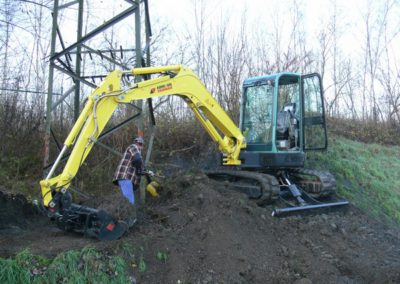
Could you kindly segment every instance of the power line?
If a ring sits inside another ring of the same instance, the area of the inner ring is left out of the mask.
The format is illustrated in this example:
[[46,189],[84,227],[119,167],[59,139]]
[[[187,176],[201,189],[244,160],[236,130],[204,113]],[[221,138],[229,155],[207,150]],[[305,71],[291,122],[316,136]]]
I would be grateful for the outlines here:
[[[0,91],[4,91],[21,92],[27,93],[40,94],[47,94],[47,92],[38,91],[30,90],[13,89],[4,88],[0,88]],[[53,95],[62,95],[58,93],[57,93],[53,93]]]

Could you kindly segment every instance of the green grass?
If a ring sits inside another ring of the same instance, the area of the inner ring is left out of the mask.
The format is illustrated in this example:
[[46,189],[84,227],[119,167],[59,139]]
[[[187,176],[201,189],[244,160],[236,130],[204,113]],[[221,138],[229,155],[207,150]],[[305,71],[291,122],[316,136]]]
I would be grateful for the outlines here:
[[388,221],[393,221],[400,225],[400,147],[396,146],[384,146],[376,144],[367,144],[358,142],[335,136],[329,140],[329,148],[327,152],[317,153],[309,153],[307,156],[307,163],[306,167],[328,170],[336,176],[339,193],[350,200],[353,204],[376,217],[383,217]]
[[168,254],[167,252],[159,251],[158,251],[156,255],[157,259],[162,262],[166,263],[168,259]]
[[[84,248],[80,250],[73,250],[62,252],[53,258],[47,258],[32,254],[29,250],[25,250],[10,258],[0,258],[0,283],[19,283],[23,284],[28,283],[98,283],[132,283],[131,276],[137,273],[146,273],[148,270],[148,265],[145,260],[145,247],[136,247],[127,242],[123,242],[111,251],[105,250],[100,251],[90,246]],[[164,253],[162,261],[166,262],[168,254]]]
[[126,262],[121,256],[112,256],[98,251],[91,247],[87,247],[79,251],[72,250],[60,254],[53,259],[49,259],[34,255],[26,249],[14,257],[6,259],[0,257],[0,283],[122,283],[131,283],[127,274],[127,267]]

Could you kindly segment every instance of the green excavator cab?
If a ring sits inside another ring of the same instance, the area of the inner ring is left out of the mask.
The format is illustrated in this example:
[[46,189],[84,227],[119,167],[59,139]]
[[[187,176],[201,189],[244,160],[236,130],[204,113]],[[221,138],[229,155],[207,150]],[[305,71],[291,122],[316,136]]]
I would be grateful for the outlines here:
[[279,215],[306,210],[322,208],[329,208],[347,205],[348,201],[336,195],[336,182],[334,176],[328,172],[316,170],[304,169],[306,151],[327,149],[327,138],[323,91],[320,75],[316,73],[303,76],[298,74],[285,72],[277,74],[250,78],[244,81],[241,103],[240,122],[240,128],[246,139],[247,147],[240,152],[241,171],[215,171],[208,174],[212,177],[233,181],[232,187],[247,194],[251,198],[257,199],[259,205],[269,204],[277,200],[282,201],[287,207],[274,209],[272,215]]
[[303,76],[293,73],[280,73],[272,75],[250,78],[243,83],[243,88],[240,121],[240,127],[246,138],[247,148],[241,152],[242,168],[249,169],[265,169],[296,168],[304,166],[305,156],[304,151],[311,150],[322,150],[327,148],[327,139],[323,96],[320,76],[316,73]]

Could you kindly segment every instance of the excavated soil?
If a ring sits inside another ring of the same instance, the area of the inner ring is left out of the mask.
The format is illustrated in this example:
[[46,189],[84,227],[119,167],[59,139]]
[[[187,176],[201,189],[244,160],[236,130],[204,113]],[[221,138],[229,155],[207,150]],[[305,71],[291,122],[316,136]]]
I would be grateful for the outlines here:
[[[35,253],[50,256],[56,255],[62,251],[81,248],[87,245],[95,246],[100,250],[123,255],[123,247],[127,244],[137,248],[146,264],[146,272],[140,272],[137,266],[137,255],[129,271],[139,283],[337,283],[400,283],[400,231],[371,218],[351,205],[345,209],[319,214],[295,216],[280,218],[271,217],[272,206],[261,208],[238,192],[227,190],[224,184],[215,182],[199,172],[178,173],[164,181],[165,186],[159,199],[149,199],[145,206],[140,209],[138,225],[119,241],[103,242],[59,230],[27,203],[24,197],[0,193],[0,256],[10,256],[25,248],[29,248]],[[118,199],[112,195],[99,198],[98,203],[118,206]]]

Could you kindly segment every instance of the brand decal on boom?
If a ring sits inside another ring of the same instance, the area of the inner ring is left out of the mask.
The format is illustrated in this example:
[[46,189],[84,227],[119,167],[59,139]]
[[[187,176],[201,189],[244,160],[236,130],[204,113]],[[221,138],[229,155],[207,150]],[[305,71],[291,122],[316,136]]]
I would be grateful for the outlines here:
[[173,84],[169,83],[168,84],[157,86],[157,92],[161,92],[172,89],[172,85]]

